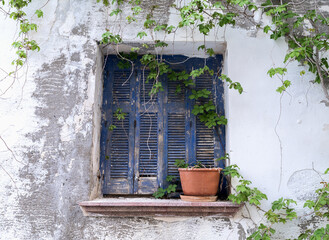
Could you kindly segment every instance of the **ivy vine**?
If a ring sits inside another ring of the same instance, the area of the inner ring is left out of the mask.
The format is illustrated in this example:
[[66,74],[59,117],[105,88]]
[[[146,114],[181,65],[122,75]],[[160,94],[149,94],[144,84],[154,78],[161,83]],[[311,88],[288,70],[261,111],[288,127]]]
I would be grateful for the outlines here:
[[[2,0],[1,3],[3,7],[0,7],[1,12],[10,18],[16,21],[19,25],[19,30],[17,39],[11,44],[16,50],[16,59],[12,60],[12,64],[16,66],[16,71],[23,66],[27,59],[28,51],[40,51],[40,48],[36,41],[30,38],[29,33],[34,31],[36,32],[38,28],[37,24],[34,23],[29,20],[25,11],[24,10],[29,4],[33,0],[12,0],[8,1]],[[43,18],[43,12],[41,9],[37,9],[34,14],[39,18]],[[9,73],[11,76],[15,71]],[[8,6],[5,6],[7,2]]]
[[[222,170],[226,176],[238,179],[238,184],[234,187],[231,186],[234,192],[229,195],[229,200],[238,204],[245,203],[247,208],[249,206],[255,206],[259,211],[263,212],[265,219],[265,223],[260,223],[252,234],[247,238],[251,240],[270,240],[276,234],[275,225],[284,224],[295,219],[301,218],[306,216],[298,216],[296,211],[294,208],[297,204],[296,200],[281,197],[277,200],[272,202],[270,209],[266,211],[260,208],[261,201],[267,200],[267,196],[258,189],[250,187],[251,181],[244,179],[242,175],[239,172],[239,167],[236,165],[231,165]],[[322,187],[316,190],[315,191],[315,200],[306,200],[303,207],[311,211],[307,214],[310,216],[315,216],[319,218],[319,221],[329,221],[329,186],[327,181],[321,181]],[[298,240],[308,239],[313,240],[325,240],[329,239],[329,223],[324,227],[304,229],[295,239]],[[329,174],[329,168],[323,173],[325,174]]]

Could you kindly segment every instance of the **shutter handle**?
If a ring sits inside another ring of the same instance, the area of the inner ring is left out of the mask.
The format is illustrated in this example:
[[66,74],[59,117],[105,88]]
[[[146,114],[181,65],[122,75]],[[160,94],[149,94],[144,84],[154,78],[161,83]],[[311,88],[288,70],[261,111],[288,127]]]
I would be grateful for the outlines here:
[[136,120],[134,120],[134,128],[136,128]]

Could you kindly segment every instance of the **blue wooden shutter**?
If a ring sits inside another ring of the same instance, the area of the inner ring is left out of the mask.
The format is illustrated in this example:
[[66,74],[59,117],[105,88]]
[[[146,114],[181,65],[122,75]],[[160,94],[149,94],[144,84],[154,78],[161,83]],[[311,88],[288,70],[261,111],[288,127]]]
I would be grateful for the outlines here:
[[[100,148],[102,152],[101,157],[101,163],[103,166],[104,171],[103,194],[133,194],[133,160],[134,136],[135,102],[134,98],[135,94],[134,88],[135,76],[131,71],[131,69],[125,70],[121,70],[117,68],[117,62],[115,58],[109,57],[110,60],[107,65],[108,73],[104,80],[103,108],[102,139],[105,140],[105,149]],[[125,115],[124,119],[119,119],[115,117],[115,113],[119,108]],[[115,126],[112,131],[108,130],[111,125]]]
[[[175,176],[179,176],[178,169],[174,164],[177,159],[186,159],[186,153],[187,149],[186,142],[186,123],[187,119],[186,100],[186,90],[184,86],[181,82],[167,80],[166,79],[167,92],[167,96],[166,113],[167,117],[165,122],[167,131],[166,130],[167,162],[167,175]],[[180,87],[181,91],[176,91],[178,86]],[[181,68],[180,71],[181,71],[185,68]]]
[[[225,155],[225,126],[222,126],[214,128],[208,128],[204,123],[200,122],[199,118],[196,118],[195,130],[196,134],[195,144],[196,148],[195,152],[196,160],[200,162],[208,167],[217,166],[224,167],[224,162],[218,162],[215,160]],[[201,67],[205,64],[216,73],[212,76],[208,73],[203,74],[195,79],[195,86],[196,90],[206,89],[211,92],[210,98],[214,103],[216,107],[216,112],[220,115],[225,115],[224,108],[223,95],[224,93],[223,84],[219,76],[221,71],[222,57],[220,55],[215,57],[209,58],[205,61],[200,59],[195,59],[193,65],[195,67]]]
[[[214,128],[208,128],[204,123],[200,121],[197,116],[196,123],[196,159],[204,165],[208,167],[214,167],[214,161],[215,157],[214,153],[215,141]],[[216,82],[213,82],[213,77],[208,74],[203,74],[195,79],[196,86],[196,90],[206,89],[211,92],[210,99],[214,101],[214,91]],[[202,99],[197,102],[199,103],[202,102]]]
[[[184,159],[193,164],[199,161],[208,167],[212,167],[220,165],[215,159],[225,155],[225,128],[221,126],[220,131],[209,128],[195,116],[191,112],[195,103],[195,101],[188,98],[191,93],[192,89],[200,90],[205,89],[209,90],[211,94],[210,98],[214,101],[219,114],[224,114],[223,93],[223,88],[222,83],[216,74],[212,76],[207,73],[200,76],[195,79],[195,86],[186,88],[181,86],[182,90],[179,94],[175,92],[176,88],[179,83],[167,80],[167,110],[166,138],[167,162],[167,168],[166,175],[171,175],[178,176],[177,168],[174,165],[176,159]],[[182,60],[180,55],[177,57],[167,57],[168,62],[184,62],[181,64],[174,64],[171,66],[180,70],[185,70],[190,71],[199,68],[204,67],[205,64],[216,73],[220,71],[221,63],[221,56],[216,58],[200,59],[195,58]],[[221,138],[223,144],[219,145],[219,138]],[[216,132],[221,132],[220,137]]]
[[163,149],[162,142],[158,140],[162,135],[161,128],[162,130],[161,124],[163,124],[162,115],[159,110],[161,103],[163,100],[161,94],[156,94],[152,96],[149,94],[154,84],[155,79],[147,79],[149,72],[142,67],[140,67],[136,83],[137,95],[137,101],[136,108],[137,114],[136,119],[137,123],[136,127],[135,144],[135,160],[136,158],[134,169],[134,193],[139,194],[151,194],[155,192],[159,185],[159,177],[161,168],[160,164],[162,160],[162,155],[158,153]]

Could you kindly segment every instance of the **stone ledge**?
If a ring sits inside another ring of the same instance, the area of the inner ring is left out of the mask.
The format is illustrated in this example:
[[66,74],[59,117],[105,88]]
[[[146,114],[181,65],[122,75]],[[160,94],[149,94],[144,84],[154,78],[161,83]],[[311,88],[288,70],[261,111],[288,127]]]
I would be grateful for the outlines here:
[[208,202],[187,202],[179,200],[163,200],[143,198],[104,198],[90,201],[83,201],[78,203],[82,210],[85,216],[98,216],[121,217],[145,217],[149,216],[158,217],[171,217],[178,216],[182,217],[191,216],[233,216],[240,209],[241,205],[226,201]]

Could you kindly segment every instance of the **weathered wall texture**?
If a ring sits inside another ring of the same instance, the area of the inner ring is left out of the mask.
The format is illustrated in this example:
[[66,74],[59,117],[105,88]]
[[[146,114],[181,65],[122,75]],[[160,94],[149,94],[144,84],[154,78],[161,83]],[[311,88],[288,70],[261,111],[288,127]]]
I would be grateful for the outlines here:
[[[243,211],[233,219],[215,217],[182,219],[176,223],[148,218],[98,218],[84,217],[77,204],[81,200],[88,200],[95,185],[95,166],[92,162],[97,160],[97,116],[99,108],[101,80],[99,75],[101,56],[97,43],[106,27],[124,35],[124,41],[135,41],[134,37],[141,28],[135,24],[127,26],[118,19],[108,17],[109,10],[91,0],[41,0],[32,4],[31,9],[36,9],[47,3],[43,9],[45,13],[38,32],[32,35],[40,43],[41,51],[30,55],[27,68],[20,72],[19,78],[11,85],[11,78],[0,82],[1,95],[0,114],[0,135],[15,155],[16,159],[1,140],[0,143],[0,239],[180,239],[244,239],[254,227],[251,221],[242,218]],[[206,39],[225,49],[225,72],[244,87],[245,93],[241,95],[231,90],[226,92],[226,111],[229,122],[227,129],[227,149],[231,156],[231,162],[239,165],[244,176],[273,200],[281,196],[294,198],[300,201],[298,207],[306,197],[312,196],[312,192],[319,184],[321,177],[316,171],[322,172],[328,167],[329,151],[329,108],[320,102],[323,98],[320,86],[311,84],[312,76],[308,75],[301,78],[299,73],[303,68],[294,64],[290,65],[288,79],[294,83],[288,92],[281,97],[275,90],[280,83],[278,79],[270,79],[266,73],[270,67],[281,66],[287,46],[284,40],[274,41],[264,34],[253,29],[229,28],[217,30]],[[16,30],[14,22],[0,15],[0,68],[0,80],[3,75],[3,70],[10,71],[10,62],[14,55],[10,45]],[[171,1],[155,1],[162,7],[155,13],[156,17],[169,24],[175,23],[177,17],[170,8]],[[194,50],[204,38],[188,30],[175,33],[175,41],[186,42]],[[298,232],[300,227],[305,227],[310,222],[316,225],[321,224],[315,219],[307,219],[280,229],[281,235],[279,239]],[[259,218],[257,212],[250,210],[255,219]],[[175,52],[175,43],[170,51]],[[166,41],[174,41],[171,36]]]

